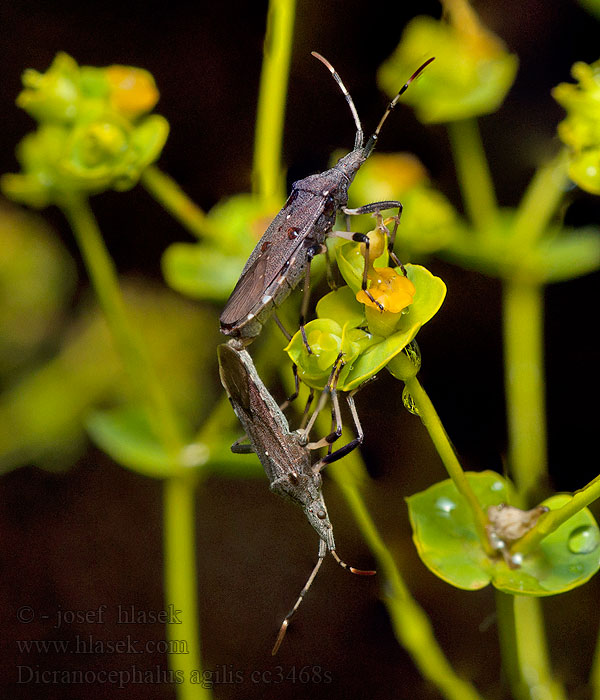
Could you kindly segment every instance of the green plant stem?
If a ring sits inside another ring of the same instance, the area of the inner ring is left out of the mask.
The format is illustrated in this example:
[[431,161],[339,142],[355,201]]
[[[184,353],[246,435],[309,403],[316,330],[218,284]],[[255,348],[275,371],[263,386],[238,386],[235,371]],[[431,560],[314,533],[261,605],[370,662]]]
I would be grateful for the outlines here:
[[214,239],[219,238],[219,232],[214,227],[204,211],[193,202],[170,176],[163,172],[156,165],[151,165],[143,170],[140,180],[145,188],[163,207],[167,211],[192,234],[200,239],[204,237]]
[[114,265],[107,250],[94,216],[85,198],[74,196],[67,200],[62,208],[72,228],[101,307],[127,371],[134,385],[135,391],[145,404],[154,429],[176,464],[183,442],[175,417],[153,367],[145,350],[145,346],[134,330],[128,317]]
[[475,229],[482,235],[494,227],[497,217],[497,206],[494,187],[482,142],[477,122],[474,118],[450,122],[447,126],[449,133],[455,164],[466,211]]
[[281,160],[282,140],[288,79],[293,36],[293,30],[295,10],[295,0],[270,0],[259,94],[255,139],[253,177],[253,191],[267,202],[278,202],[284,197],[283,186],[284,181]]
[[513,600],[515,621],[517,653],[521,672],[521,682],[524,686],[522,694],[517,696],[527,700],[531,698],[546,698],[550,700],[567,700],[563,689],[559,683],[553,679],[550,665],[540,599],[534,597],[514,596]]
[[[392,554],[387,547],[368,511],[362,495],[368,478],[365,466],[358,450],[354,450],[341,461],[328,466],[327,471],[342,493],[362,535],[377,561],[378,573],[383,575],[385,581],[381,587],[385,592],[384,598],[397,640],[409,653],[422,676],[436,686],[445,700],[476,700],[482,698],[473,686],[456,674],[436,639],[430,622],[424,610],[410,594]],[[316,423],[318,429],[323,435],[330,431],[329,417],[320,414]],[[289,382],[288,377],[283,377],[284,381]]]
[[[145,404],[152,426],[171,458],[175,469],[179,467],[181,451],[184,443],[176,417],[141,340],[133,329],[127,314],[114,265],[107,250],[95,219],[86,199],[74,195],[62,202],[62,208],[71,225],[97,296],[118,349],[137,394]],[[165,594],[166,602],[182,609],[185,616],[185,637],[181,634],[183,627],[167,625],[167,635],[187,642],[188,654],[170,653],[168,657],[172,670],[193,669],[201,673],[196,591],[195,550],[194,479],[175,476],[165,481],[164,504]],[[210,697],[207,690],[189,683],[189,675],[184,675],[184,682],[176,686],[180,699],[187,700]]]
[[503,289],[503,318],[505,378],[509,441],[509,466],[518,491],[524,499],[545,479],[547,470],[545,406],[543,367],[543,288],[533,282],[515,280],[505,282]]
[[464,497],[471,509],[482,546],[489,555],[493,555],[493,551],[489,542],[486,531],[487,517],[469,483],[457,457],[453,446],[430,399],[416,376],[405,381],[406,388],[410,395],[421,419],[448,473],[460,494]]
[[592,700],[600,700],[600,636],[599,634],[596,644],[596,646],[590,679],[590,684],[592,692]]
[[[195,479],[191,477],[173,477],[165,481],[163,498],[164,558],[165,603],[181,611],[178,617],[181,624],[166,624],[167,638],[173,646],[173,653],[169,654],[170,667],[185,679],[183,683],[176,686],[179,700],[207,700],[212,697],[210,690],[202,687],[200,683],[189,683],[193,672],[201,678],[199,625],[198,620],[195,530],[196,524],[195,501]],[[177,653],[177,648],[184,640],[190,653]]]
[[516,626],[514,614],[514,596],[495,590],[498,631],[502,663],[502,669],[504,678],[513,692],[516,700],[524,700],[519,693],[521,688],[521,673],[516,642]]
[[[388,609],[397,640],[409,653],[422,676],[436,686],[442,696],[448,700],[475,700],[481,697],[471,684],[457,675],[436,639],[430,622],[425,612],[409,592],[391,553],[381,537],[366,507],[362,494],[366,470],[357,450],[345,457],[343,462],[330,465],[327,470],[345,497],[361,533],[377,561],[379,573],[383,575],[385,582],[381,587],[385,591],[384,600]],[[319,428],[325,431],[329,430],[328,422],[323,415]]]
[[517,210],[513,225],[511,244],[520,251],[525,251],[532,248],[545,231],[552,217],[563,199],[568,180],[567,170],[568,162],[568,151],[564,147],[553,160],[538,169],[531,181],[523,197]]
[[585,507],[589,505],[600,497],[600,475],[583,488],[575,492],[572,499],[559,509],[550,511],[541,517],[535,527],[519,540],[515,544],[511,549],[511,552],[525,555],[535,550],[543,539]]

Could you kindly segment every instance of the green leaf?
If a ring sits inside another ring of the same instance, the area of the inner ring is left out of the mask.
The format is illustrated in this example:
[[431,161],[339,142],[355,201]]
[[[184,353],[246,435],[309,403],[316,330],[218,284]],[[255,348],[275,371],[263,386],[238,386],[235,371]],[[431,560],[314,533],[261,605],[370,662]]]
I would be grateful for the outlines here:
[[600,267],[600,233],[598,229],[590,227],[577,229],[562,229],[561,235],[548,241],[541,241],[534,252],[535,262],[544,281],[553,282],[571,279],[593,272]]
[[[600,567],[600,535],[597,524],[587,508],[583,509],[542,541],[539,550],[525,557],[521,568],[510,568],[501,556],[490,558],[486,555],[475,528],[471,511],[451,480],[445,480],[407,499],[414,541],[422,561],[436,576],[459,588],[470,590],[480,589],[491,583],[500,590],[513,594],[543,596],[564,592],[585,583]],[[467,479],[483,508],[511,501],[511,487],[502,477],[490,470],[479,473],[466,473]],[[559,508],[571,499],[570,495],[556,495],[543,503],[551,509]]]
[[244,260],[219,251],[209,244],[199,244],[177,243],[168,247],[162,258],[162,266],[163,274],[168,284],[177,291],[193,298],[223,301],[227,299],[236,283],[244,264]]
[[[154,433],[144,410],[138,407],[129,405],[108,411],[97,411],[92,413],[86,422],[86,427],[93,441],[119,464],[143,475],[158,478],[174,476],[182,465],[174,464]],[[198,457],[201,462],[205,461],[206,455],[203,459],[200,449]]]
[[242,193],[220,200],[210,211],[208,215],[211,224],[210,231],[215,231],[219,235],[213,239],[212,243],[221,250],[233,256],[246,260],[265,231],[276,213],[271,205],[266,204],[262,199],[250,194]]

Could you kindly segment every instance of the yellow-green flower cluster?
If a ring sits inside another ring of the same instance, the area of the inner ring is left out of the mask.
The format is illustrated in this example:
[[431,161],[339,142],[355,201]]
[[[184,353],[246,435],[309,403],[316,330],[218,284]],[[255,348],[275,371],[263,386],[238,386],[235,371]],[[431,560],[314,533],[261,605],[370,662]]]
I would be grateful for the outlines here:
[[393,55],[381,66],[378,76],[381,87],[393,96],[405,80],[425,58],[435,56],[435,60],[410,88],[402,99],[414,106],[420,120],[427,123],[447,122],[477,116],[495,111],[502,102],[515,77],[518,64],[517,57],[507,51],[501,40],[484,27],[465,0],[445,0],[444,5],[446,19],[439,20],[426,16],[420,16],[411,21],[405,29],[400,43]]
[[594,194],[600,194],[600,60],[590,65],[580,62],[574,64],[571,74],[579,82],[575,84],[561,83],[552,91],[553,97],[567,110],[567,117],[558,126],[559,137],[570,148],[569,175],[581,188]]
[[24,137],[16,150],[22,173],[2,176],[2,189],[7,196],[35,207],[43,207],[73,193],[93,194],[108,189],[125,190],[135,185],[143,169],[158,157],[166,140],[169,128],[166,120],[158,115],[147,115],[157,102],[159,95],[152,76],[142,69],[124,66],[101,68],[79,66],[74,59],[64,53],[59,53],[46,73],[42,73],[29,69],[23,75],[24,88],[16,102],[38,122],[38,129]]

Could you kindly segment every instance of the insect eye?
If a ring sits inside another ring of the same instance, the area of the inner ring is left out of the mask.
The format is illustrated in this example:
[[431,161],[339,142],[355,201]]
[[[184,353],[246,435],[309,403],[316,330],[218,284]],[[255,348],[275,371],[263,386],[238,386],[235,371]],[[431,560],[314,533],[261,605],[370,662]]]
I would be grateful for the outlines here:
[[327,518],[325,511],[322,509],[320,509],[316,514],[319,519],[323,520]]

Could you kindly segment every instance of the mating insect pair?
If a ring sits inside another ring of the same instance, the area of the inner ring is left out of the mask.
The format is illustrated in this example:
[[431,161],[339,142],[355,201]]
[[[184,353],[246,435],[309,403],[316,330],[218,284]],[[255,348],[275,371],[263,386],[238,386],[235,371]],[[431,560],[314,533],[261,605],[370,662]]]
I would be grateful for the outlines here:
[[[370,264],[369,239],[366,234],[332,230],[339,212],[348,216],[374,213],[382,222],[381,211],[398,208],[398,214],[388,242],[388,254],[397,265],[402,265],[393,252],[394,239],[403,204],[395,200],[376,202],[354,209],[348,208],[348,190],[357,172],[373,151],[383,124],[409,85],[434,58],[427,60],[409,79],[388,106],[374,132],[365,144],[362,126],[353,101],[338,74],[327,60],[313,51],[314,56],[324,63],[339,86],[353,115],[356,131],[353,150],[345,156],[331,169],[295,182],[285,205],[272,222],[250,256],[220,318],[222,332],[233,339],[219,347],[220,376],[233,407],[250,441],[250,447],[237,443],[231,448],[235,452],[254,450],[263,465],[272,490],[300,505],[320,538],[318,560],[290,613],[284,619],[272,654],[277,652],[291,619],[317,574],[325,556],[329,551],[341,566],[356,574],[371,575],[376,572],[358,570],[345,564],[337,555],[331,526],[321,491],[321,468],[342,457],[362,442],[362,432],[351,392],[347,398],[357,431],[357,438],[335,451],[330,447],[341,434],[341,420],[336,385],[341,369],[341,359],[336,364],[311,420],[304,430],[290,431],[287,420],[258,375],[250,357],[244,348],[258,336],[267,319],[304,277],[304,297],[301,309],[300,326],[306,347],[310,351],[304,330],[312,258],[325,250],[324,242],[329,235],[365,243],[365,264],[362,282],[362,290],[372,302],[383,309],[368,291],[367,274]],[[308,443],[308,434],[327,397],[331,398],[336,429],[317,443]],[[312,465],[310,450],[329,445],[329,453]]]
[[[290,613],[284,619],[272,654],[277,652],[291,619],[317,574],[328,551],[342,567],[356,574],[373,575],[375,571],[363,571],[347,565],[337,555],[333,532],[321,490],[322,480],[320,472],[327,465],[343,457],[362,442],[363,434],[353,401],[353,391],[346,397],[355,423],[357,438],[333,451],[332,446],[342,432],[340,411],[336,388],[337,379],[343,365],[341,357],[333,368],[330,379],[306,428],[290,432],[288,421],[260,378],[248,352],[231,342],[219,346],[218,353],[221,381],[228,395],[234,411],[246,432],[250,445],[237,442],[232,447],[232,451],[240,453],[255,451],[270,481],[271,490],[301,506],[308,520],[320,537],[318,560]],[[321,440],[309,444],[308,435],[317,416],[329,397],[332,402],[335,430]],[[311,450],[329,446],[327,455],[312,464]]]

